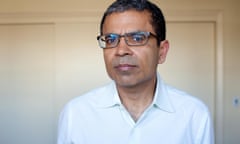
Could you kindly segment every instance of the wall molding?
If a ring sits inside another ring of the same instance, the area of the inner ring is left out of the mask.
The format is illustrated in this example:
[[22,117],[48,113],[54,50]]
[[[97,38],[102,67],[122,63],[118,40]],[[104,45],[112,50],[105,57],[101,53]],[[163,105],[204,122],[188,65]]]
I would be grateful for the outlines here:
[[[215,24],[216,47],[215,72],[216,75],[215,80],[215,86],[216,84],[215,93],[215,130],[216,144],[223,144],[223,117],[224,119],[223,100],[224,86],[223,75],[224,74],[223,67],[223,58],[224,60],[223,53],[223,12],[219,10],[177,10],[179,11],[173,10],[165,10],[165,16],[167,23],[184,22],[211,22]],[[98,11],[88,10],[90,11],[72,12],[59,12],[49,13],[45,12],[37,13],[30,12],[22,13],[0,13],[0,25],[17,24],[35,24],[54,23],[52,24],[61,23],[87,22],[92,22],[99,23],[102,16],[103,11]]]

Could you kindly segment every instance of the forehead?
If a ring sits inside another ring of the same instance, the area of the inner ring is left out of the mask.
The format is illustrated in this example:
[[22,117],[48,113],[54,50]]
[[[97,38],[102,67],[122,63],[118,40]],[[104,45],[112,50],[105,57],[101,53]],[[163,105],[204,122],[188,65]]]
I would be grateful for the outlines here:
[[153,30],[151,23],[151,15],[148,11],[144,11],[128,10],[129,11],[120,12],[116,12],[111,14],[107,16],[103,25],[103,30],[102,28],[103,33],[123,33],[135,31],[148,31],[152,32]]

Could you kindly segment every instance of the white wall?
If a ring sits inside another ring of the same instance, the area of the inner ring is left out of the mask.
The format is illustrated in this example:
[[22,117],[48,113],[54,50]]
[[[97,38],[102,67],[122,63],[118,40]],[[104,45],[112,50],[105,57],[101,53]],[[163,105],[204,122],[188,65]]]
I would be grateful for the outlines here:
[[[232,101],[235,96],[240,96],[240,88],[239,90],[240,82],[240,62],[240,44],[239,40],[240,36],[240,18],[240,8],[239,10],[240,1],[236,0],[204,0],[200,1],[190,0],[183,0],[181,1],[177,0],[167,1],[153,0],[158,3],[163,10],[167,12],[173,11],[177,11],[181,12],[191,10],[195,11],[214,10],[221,11],[223,14],[223,37],[224,59],[224,64],[223,62],[224,69],[223,78],[224,82],[224,86],[223,90],[224,94],[223,102],[224,106],[224,135],[223,139],[225,144],[238,144],[240,141],[239,132],[240,134],[240,127],[239,123],[240,119],[240,107],[233,107]],[[8,15],[26,15],[30,18],[32,14],[51,13],[51,14],[58,13],[79,13],[90,10],[97,11],[103,11],[108,5],[112,1],[108,0],[105,1],[91,0],[86,1],[80,0],[79,1],[75,0],[61,1],[57,0],[44,0],[40,1],[34,0],[0,0],[0,23],[7,19]],[[0,58],[1,62],[4,59],[0,53]],[[83,15],[87,15],[92,13],[84,12]],[[1,98],[4,98],[3,92],[1,92]],[[3,78],[6,82],[6,77],[1,77],[1,81]],[[0,111],[3,104],[1,102]],[[50,140],[54,141],[53,138],[49,138]],[[87,54],[91,56],[91,52]],[[2,135],[0,133],[0,141]],[[7,115],[1,115],[1,117]],[[14,120],[14,116],[11,120]],[[1,129],[0,132],[4,132]]]

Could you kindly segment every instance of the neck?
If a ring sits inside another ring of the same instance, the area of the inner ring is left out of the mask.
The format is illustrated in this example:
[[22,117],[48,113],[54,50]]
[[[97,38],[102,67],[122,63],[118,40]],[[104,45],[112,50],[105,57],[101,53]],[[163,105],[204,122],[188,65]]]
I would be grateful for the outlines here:
[[132,117],[135,122],[138,120],[141,115],[150,104],[152,103],[155,91],[156,81],[156,79],[151,80],[151,81],[141,85],[133,87],[125,87],[117,86],[120,98],[123,104],[129,113]]

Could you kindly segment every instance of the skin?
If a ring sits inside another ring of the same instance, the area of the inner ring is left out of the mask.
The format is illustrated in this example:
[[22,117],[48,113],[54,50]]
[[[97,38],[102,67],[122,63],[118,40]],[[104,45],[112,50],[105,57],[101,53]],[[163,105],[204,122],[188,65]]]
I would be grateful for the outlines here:
[[[137,121],[146,108],[150,105],[153,99],[155,89],[156,81],[156,75],[157,65],[164,63],[169,48],[169,44],[167,40],[162,41],[160,45],[157,45],[157,41],[155,37],[150,37],[148,43],[143,46],[129,46],[125,43],[124,38],[121,38],[119,43],[117,47],[103,50],[105,64],[108,75],[116,82],[117,88],[121,101],[132,117],[134,121]],[[140,12],[133,10],[129,10],[124,12],[118,13],[113,13],[106,17],[105,21],[103,25],[103,34],[112,33],[122,34],[131,32],[140,31],[144,31],[151,32],[154,34],[156,34],[150,22],[150,13],[146,11]]]

